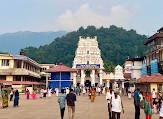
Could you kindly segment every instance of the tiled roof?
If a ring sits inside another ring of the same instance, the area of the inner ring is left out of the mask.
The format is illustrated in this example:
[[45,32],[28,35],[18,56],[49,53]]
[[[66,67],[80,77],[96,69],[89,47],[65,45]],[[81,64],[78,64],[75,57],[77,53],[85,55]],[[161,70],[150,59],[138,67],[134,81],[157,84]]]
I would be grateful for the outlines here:
[[163,33],[157,33],[155,34],[149,38],[144,41],[143,44],[145,45],[153,40],[157,38],[162,38],[163,37]]
[[158,74],[154,74],[150,76],[147,75],[142,77],[137,80],[137,83],[141,83],[146,82],[153,83],[151,82],[155,83],[159,82],[163,83],[163,75],[156,73]]
[[124,74],[124,78],[127,79],[131,79],[131,73],[122,73]]
[[45,72],[50,72],[48,73],[53,72],[73,72],[77,71],[73,69],[64,65],[61,63],[59,65],[55,66],[52,68],[46,70]]
[[115,74],[115,72],[105,72],[106,74],[110,74],[111,73]]
[[132,61],[127,61],[126,60],[125,65],[130,64],[132,64]]
[[3,84],[12,84],[25,85],[46,85],[46,84],[41,82],[37,82],[25,81],[10,81],[0,80],[0,83]]

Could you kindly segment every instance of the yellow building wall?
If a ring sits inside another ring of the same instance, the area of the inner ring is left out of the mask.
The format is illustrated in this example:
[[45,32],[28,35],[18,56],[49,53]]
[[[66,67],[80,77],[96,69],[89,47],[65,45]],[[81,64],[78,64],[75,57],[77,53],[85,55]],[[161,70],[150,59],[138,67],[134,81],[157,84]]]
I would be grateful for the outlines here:
[[25,90],[25,86],[23,85],[12,85],[12,87],[14,90],[18,90],[20,92],[24,92]]
[[[15,67],[14,66],[14,59],[13,61],[12,56],[6,55],[0,55],[0,69],[7,69]],[[9,59],[9,66],[1,66],[2,59]]]
[[9,68],[14,68],[14,61],[15,60],[11,59],[10,60]]
[[156,91],[156,94],[158,89],[157,84],[162,84],[163,86],[163,83],[152,83],[150,84],[151,92],[153,91],[153,88],[155,88],[155,93]]
[[6,76],[6,81],[13,81],[13,76]]
[[150,89],[152,93],[153,89],[154,88],[155,88],[155,92],[157,92],[157,83],[151,83],[150,86],[151,89]]

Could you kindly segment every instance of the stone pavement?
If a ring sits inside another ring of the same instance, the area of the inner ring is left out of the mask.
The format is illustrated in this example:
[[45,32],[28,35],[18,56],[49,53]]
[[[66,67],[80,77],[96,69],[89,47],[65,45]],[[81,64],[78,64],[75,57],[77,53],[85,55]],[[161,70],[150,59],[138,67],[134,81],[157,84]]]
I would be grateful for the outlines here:
[[[10,118],[17,119],[60,119],[60,113],[59,106],[57,102],[57,97],[53,95],[50,98],[48,97],[42,99],[38,98],[38,100],[26,100],[26,99],[25,95],[20,95],[20,103],[19,107],[15,108],[12,107],[13,103],[14,102],[9,102],[9,108],[4,109],[0,109],[0,119],[12,119]],[[76,109],[75,115],[75,119],[108,119],[107,104],[106,99],[105,101],[105,96],[101,95],[102,96],[96,96],[96,98],[95,102],[91,103],[88,97],[89,96],[77,96]],[[121,114],[121,119],[134,119],[134,109],[133,100],[126,99],[128,98],[124,96],[122,96],[125,112],[124,114]],[[143,110],[141,110],[141,118],[139,119],[145,119],[145,116]],[[66,106],[65,115],[65,119],[68,119],[68,113],[67,108]],[[159,118],[158,114],[154,114],[152,119],[157,119]],[[0,103],[2,103],[2,100],[0,100]]]

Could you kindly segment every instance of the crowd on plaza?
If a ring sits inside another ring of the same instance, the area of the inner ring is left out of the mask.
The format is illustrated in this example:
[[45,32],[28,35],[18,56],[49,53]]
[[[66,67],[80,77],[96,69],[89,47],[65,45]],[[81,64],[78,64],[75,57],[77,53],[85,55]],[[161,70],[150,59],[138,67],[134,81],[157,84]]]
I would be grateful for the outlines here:
[[[43,88],[39,90],[39,97],[41,98],[45,98],[47,94],[49,98],[53,94],[54,94],[58,97],[58,101],[60,108],[61,115],[61,119],[63,119],[65,110],[65,105],[67,101],[68,113],[69,119],[74,119],[75,107],[76,96],[88,96],[91,102],[94,102],[96,96],[105,95],[108,103],[108,107],[109,119],[120,119],[120,115],[122,111],[124,114],[124,110],[123,105],[121,98],[121,95],[127,96],[130,100],[133,96],[134,101],[135,111],[135,119],[140,119],[140,109],[143,109],[146,116],[146,119],[152,119],[152,114],[155,113],[159,113],[160,117],[160,119],[163,119],[163,97],[162,93],[156,93],[154,88],[151,93],[147,92],[140,91],[138,87],[133,93],[127,88],[123,89],[115,88],[114,90],[110,87],[111,88],[99,87],[80,87],[72,88],[66,87],[61,89],[60,91],[58,87],[53,88],[55,89],[46,88]],[[5,90],[1,90],[2,102],[2,108],[4,108],[8,107],[8,101],[13,101],[13,96],[14,98],[13,107],[18,107],[19,105],[19,94],[18,90],[14,91],[12,88],[10,92],[9,92]],[[26,93],[26,99],[29,100],[31,96],[31,99],[36,100],[37,98],[36,94],[36,90],[34,90],[30,93],[31,92],[27,89],[25,93]],[[9,96],[10,94],[10,100],[9,98],[8,94]],[[61,93],[60,95],[58,94]]]
[[[19,105],[19,94],[18,90],[15,91],[15,93],[11,87],[11,91],[9,92],[6,90],[2,90],[1,88],[2,105],[2,108],[7,108],[8,106],[8,101],[10,101],[8,100],[13,101],[13,96],[14,98],[13,108],[14,107],[18,107]],[[8,95],[10,95],[10,100],[8,97]]]
[[158,93],[157,95],[154,88],[153,90],[150,94],[150,92],[146,92],[140,91],[140,90],[138,87],[137,89],[134,93],[134,97],[135,113],[135,119],[140,119],[140,109],[143,109],[146,116],[146,119],[152,119],[152,114],[155,113],[159,113],[160,117],[160,119],[163,119],[163,97],[162,93]]

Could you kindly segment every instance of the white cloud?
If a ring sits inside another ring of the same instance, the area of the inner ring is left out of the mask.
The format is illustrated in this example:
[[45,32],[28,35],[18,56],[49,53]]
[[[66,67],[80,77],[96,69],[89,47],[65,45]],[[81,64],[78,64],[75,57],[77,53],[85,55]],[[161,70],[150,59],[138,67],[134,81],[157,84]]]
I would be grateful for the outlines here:
[[81,26],[87,27],[89,25],[93,25],[97,27],[103,26],[105,27],[109,27],[111,25],[115,25],[125,27],[130,21],[134,13],[131,11],[130,11],[123,6],[121,5],[111,7],[110,11],[108,11],[108,15],[106,16],[101,15],[97,14],[91,9],[89,8],[88,4],[85,4],[81,6],[77,11],[73,12],[69,10],[68,10],[63,14],[57,18],[56,23],[57,26],[56,29],[61,30],[65,30],[69,31],[76,30]]

